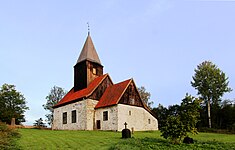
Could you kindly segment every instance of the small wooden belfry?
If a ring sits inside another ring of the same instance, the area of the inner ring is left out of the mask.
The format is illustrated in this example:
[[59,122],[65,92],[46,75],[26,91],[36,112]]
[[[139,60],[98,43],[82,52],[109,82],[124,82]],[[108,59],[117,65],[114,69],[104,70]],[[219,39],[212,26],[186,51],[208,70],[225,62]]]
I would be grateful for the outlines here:
[[129,129],[127,127],[127,123],[125,121],[124,126],[125,124],[125,129],[122,130],[122,138],[131,138],[131,133]]

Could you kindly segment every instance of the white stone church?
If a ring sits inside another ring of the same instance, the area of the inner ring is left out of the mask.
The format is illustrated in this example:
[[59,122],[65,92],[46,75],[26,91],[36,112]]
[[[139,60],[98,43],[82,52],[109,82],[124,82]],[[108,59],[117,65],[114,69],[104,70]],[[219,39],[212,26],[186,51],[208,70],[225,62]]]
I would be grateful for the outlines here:
[[158,122],[151,111],[141,99],[134,81],[132,78],[119,83],[114,84],[108,74],[103,74],[103,67],[93,44],[91,37],[88,32],[88,35],[82,50],[75,66],[74,67],[74,86],[54,107],[54,117],[52,129],[57,130],[106,130],[121,131],[124,127],[124,123],[126,122],[129,129],[133,129],[135,131],[158,130]]

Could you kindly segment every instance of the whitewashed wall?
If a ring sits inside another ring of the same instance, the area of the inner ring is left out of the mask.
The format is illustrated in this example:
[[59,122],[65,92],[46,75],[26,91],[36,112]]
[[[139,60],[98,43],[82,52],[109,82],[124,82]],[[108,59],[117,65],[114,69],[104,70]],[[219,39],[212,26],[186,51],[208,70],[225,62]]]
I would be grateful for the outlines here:
[[[100,120],[101,124],[100,122],[101,129],[99,130],[111,130],[116,131],[118,127],[118,116],[117,107],[116,105],[114,106],[108,107],[96,109],[95,114],[95,123],[98,120]],[[108,111],[108,119],[107,121],[103,121],[103,113],[104,111]],[[97,127],[97,125],[94,126]]]
[[[123,128],[124,130],[124,123],[127,122],[127,128],[131,129],[132,128],[136,131],[158,130],[158,122],[156,118],[154,117],[147,111],[144,108],[140,107],[132,106],[120,104],[114,106],[96,109],[95,115],[96,119],[101,121],[101,129],[99,130],[105,130],[122,131]],[[108,111],[108,119],[107,121],[103,121],[103,113],[104,111]],[[149,121],[150,118],[150,123]]]
[[[156,118],[154,117],[147,111],[144,108],[140,107],[131,106],[127,105],[119,104],[117,105],[118,111],[118,129],[116,130],[121,131],[123,128],[124,130],[124,123],[127,122],[127,128],[129,128],[131,130],[132,127],[134,130],[135,131],[139,131],[154,130],[158,130],[158,122]],[[129,115],[129,110],[132,113],[130,114]],[[149,121],[150,118],[150,123]]]
[[[94,108],[98,101],[89,99],[85,99],[87,100],[84,100],[70,104],[60,107],[54,109],[54,117],[52,129],[57,130],[93,130],[94,122]],[[77,117],[76,119],[76,123],[72,123],[72,111],[75,110],[76,110]],[[63,113],[66,112],[67,112],[67,124],[63,124]]]

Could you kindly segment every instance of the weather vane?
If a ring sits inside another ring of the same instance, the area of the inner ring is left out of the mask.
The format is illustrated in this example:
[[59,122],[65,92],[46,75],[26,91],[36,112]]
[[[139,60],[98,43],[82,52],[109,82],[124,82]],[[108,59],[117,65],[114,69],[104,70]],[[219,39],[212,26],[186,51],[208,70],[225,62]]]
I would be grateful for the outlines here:
[[90,35],[90,29],[89,22],[87,22],[88,28],[88,35]]

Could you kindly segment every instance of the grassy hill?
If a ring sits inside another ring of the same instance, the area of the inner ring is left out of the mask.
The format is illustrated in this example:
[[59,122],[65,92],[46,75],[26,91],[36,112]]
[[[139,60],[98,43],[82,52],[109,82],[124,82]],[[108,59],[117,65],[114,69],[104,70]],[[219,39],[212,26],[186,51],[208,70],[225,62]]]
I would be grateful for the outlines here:
[[199,133],[198,135],[192,136],[196,141],[194,144],[186,145],[188,144],[175,145],[169,144],[169,142],[160,136],[160,131],[148,132],[135,132],[132,136],[134,137],[128,140],[124,139],[121,139],[121,132],[93,131],[55,131],[49,130],[27,129],[19,129],[21,137],[17,142],[21,149],[29,150],[36,149],[46,149],[50,150],[57,149],[55,150],[64,149],[83,149],[87,150],[118,149],[154,149],[204,149],[235,149],[235,135],[220,134],[208,133]]

